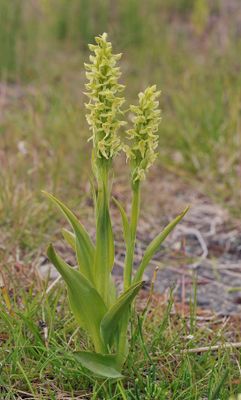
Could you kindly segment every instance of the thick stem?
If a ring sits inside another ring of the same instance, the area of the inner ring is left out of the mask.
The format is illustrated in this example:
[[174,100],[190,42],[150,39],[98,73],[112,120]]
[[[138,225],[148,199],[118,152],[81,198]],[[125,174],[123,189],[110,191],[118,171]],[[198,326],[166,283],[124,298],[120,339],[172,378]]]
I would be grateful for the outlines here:
[[98,183],[98,189],[96,213],[96,241],[95,264],[95,277],[96,287],[107,305],[108,305],[110,296],[109,289],[110,272],[113,266],[114,258],[114,243],[109,208],[109,190],[108,183],[110,163],[102,159],[97,167],[98,169],[97,179]]
[[92,338],[94,346],[96,352],[99,353],[105,354],[109,351],[108,350],[106,346],[103,342],[100,337],[96,338]]

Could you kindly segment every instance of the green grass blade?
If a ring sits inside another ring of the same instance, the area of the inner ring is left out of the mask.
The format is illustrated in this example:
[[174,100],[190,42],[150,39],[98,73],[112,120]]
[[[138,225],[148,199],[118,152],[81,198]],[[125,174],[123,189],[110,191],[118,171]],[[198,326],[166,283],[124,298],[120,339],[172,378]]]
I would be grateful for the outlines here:
[[117,370],[116,355],[101,354],[81,351],[82,352],[76,352],[72,355],[86,368],[95,374],[102,377],[109,378],[119,379],[124,376]]
[[92,282],[94,281],[93,276],[94,257],[95,249],[93,244],[87,232],[83,226],[76,217],[64,204],[51,194],[44,191],[43,192],[54,204],[58,206],[58,207],[67,219],[71,225],[74,231],[76,239],[76,248],[77,260],[81,271],[85,276],[87,278]]
[[130,227],[127,215],[123,207],[119,201],[113,197],[113,200],[115,204],[118,208],[120,212],[122,218],[123,232],[125,242],[128,243],[130,231]]
[[58,255],[56,253],[52,245],[50,245],[47,250],[47,254],[49,258],[63,278],[68,287],[68,295],[71,309],[78,323],[88,331],[94,343],[96,351],[102,352],[105,348],[100,336],[100,324],[107,310],[105,304],[97,291],[81,272],[73,269]]
[[113,337],[117,329],[119,323],[122,318],[128,311],[129,307],[140,289],[142,285],[142,282],[139,282],[133,285],[118,298],[116,302],[108,311],[103,318],[100,325],[101,333],[103,339],[106,345],[110,345]]
[[210,396],[210,400],[214,400],[218,399],[218,398],[220,394],[220,392],[226,381],[228,376],[229,371],[227,370],[226,370],[220,380],[212,395]]
[[169,234],[182,219],[185,215],[189,209],[189,207],[186,207],[185,210],[166,226],[162,232],[155,238],[152,241],[148,246],[145,252],[142,260],[141,263],[138,268],[136,274],[134,278],[134,282],[137,282],[141,280],[146,267],[154,255],[158,250],[161,244],[166,238]]

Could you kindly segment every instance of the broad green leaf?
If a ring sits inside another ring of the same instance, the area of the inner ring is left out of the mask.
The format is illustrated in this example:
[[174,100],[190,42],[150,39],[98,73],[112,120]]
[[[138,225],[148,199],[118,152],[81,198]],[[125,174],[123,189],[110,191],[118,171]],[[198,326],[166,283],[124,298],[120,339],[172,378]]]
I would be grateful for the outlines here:
[[113,378],[118,379],[124,377],[117,369],[116,355],[103,354],[80,351],[73,354],[76,359],[86,368],[95,374],[107,378]]
[[137,282],[141,280],[145,269],[156,252],[158,251],[161,244],[166,238],[169,234],[182,219],[185,215],[189,209],[189,207],[186,207],[185,210],[166,226],[162,232],[155,238],[152,241],[148,246],[144,254],[143,258],[134,278],[134,282]]
[[61,275],[67,285],[70,306],[75,317],[80,326],[85,328],[91,336],[95,346],[96,350],[102,352],[105,348],[100,336],[100,324],[103,318],[106,313],[107,309],[102,299],[97,291],[83,274],[79,271],[73,269],[58,255],[56,253],[52,245],[50,245],[47,251],[47,255],[58,271]]
[[110,345],[113,337],[117,329],[119,323],[122,318],[128,311],[130,305],[134,299],[140,289],[142,285],[142,282],[139,282],[133,285],[118,298],[116,302],[107,312],[103,318],[100,326],[102,337],[105,343]]
[[123,231],[125,243],[128,244],[128,242],[130,239],[129,234],[130,236],[130,228],[128,218],[125,211],[123,207],[119,201],[113,197],[113,200],[116,205],[118,208],[120,212],[122,219]]
[[95,249],[93,244],[87,232],[83,226],[78,220],[74,214],[60,201],[52,195],[44,191],[43,193],[56,205],[57,205],[67,219],[71,225],[74,231],[76,239],[76,248],[77,260],[81,271],[87,279],[88,278],[92,283],[94,280],[94,273],[93,269],[94,263],[94,255]]
[[75,235],[71,232],[64,228],[62,230],[62,234],[65,240],[74,251],[76,250],[76,239]]
[[[101,238],[100,239],[99,244],[100,249],[96,249],[96,253],[101,253],[100,259],[105,262],[108,268],[108,272],[111,272],[114,264],[114,241],[111,220],[109,210],[109,205],[108,196],[106,189],[102,192],[98,192],[97,205],[97,237]],[[103,264],[101,268],[103,271]]]

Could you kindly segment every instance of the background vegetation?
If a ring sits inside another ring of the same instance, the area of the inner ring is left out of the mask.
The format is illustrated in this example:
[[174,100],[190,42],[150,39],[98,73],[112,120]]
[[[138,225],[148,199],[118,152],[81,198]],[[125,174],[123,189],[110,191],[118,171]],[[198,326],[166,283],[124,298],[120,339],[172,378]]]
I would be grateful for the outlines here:
[[[194,177],[193,182],[203,183],[206,191],[230,206],[233,212],[240,212],[240,166],[239,162],[240,130],[240,98],[241,78],[239,72],[241,60],[240,8],[235,0],[227,2],[220,0],[153,0],[146,2],[120,0],[114,3],[109,0],[49,0],[12,1],[0,0],[0,36],[1,50],[0,67],[2,108],[0,124],[2,157],[1,161],[6,163],[1,170],[1,208],[16,207],[8,196],[7,188],[13,184],[14,190],[25,190],[24,197],[30,191],[38,192],[50,180],[57,188],[59,179],[63,180],[60,187],[68,192],[74,187],[73,182],[80,182],[78,174],[83,174],[83,163],[77,161],[83,158],[87,130],[83,109],[84,72],[83,63],[87,58],[87,43],[93,42],[93,37],[103,31],[108,32],[116,50],[123,52],[122,67],[124,71],[123,82],[127,85],[126,94],[130,101],[134,101],[141,82],[142,88],[154,81],[162,91],[163,121],[160,134],[160,163],[187,178]],[[71,169],[69,163],[73,164],[76,176],[68,177]],[[19,147],[26,145],[26,154],[19,154]]]
[[[135,102],[137,92],[154,82],[162,91],[161,103],[163,116],[160,132],[160,165],[187,180],[229,208],[234,215],[240,215],[241,174],[240,159],[241,134],[240,127],[241,74],[241,36],[240,25],[241,13],[239,0],[121,0],[117,1],[103,0],[0,0],[0,216],[1,266],[4,272],[12,272],[12,260],[20,254],[26,263],[37,257],[39,245],[44,246],[57,227],[57,214],[43,199],[39,191],[43,188],[68,201],[70,207],[79,206],[87,190],[86,181],[89,168],[89,147],[87,140],[89,135],[84,114],[84,86],[85,80],[83,64],[88,58],[87,45],[95,36],[107,30],[116,52],[122,52],[123,81],[126,85],[126,96],[130,102]],[[13,383],[30,392],[34,390],[31,381],[48,372],[40,361],[46,358],[45,350],[41,347],[34,325],[29,325],[27,317],[35,314],[39,298],[26,308],[15,328],[2,314],[1,325],[7,324],[15,333],[6,348],[19,340],[19,346],[26,345],[22,353],[14,352],[0,384],[10,387]],[[195,356],[185,356],[174,380],[167,373],[162,388],[175,394],[175,399],[198,399],[217,388],[223,375],[223,365],[229,355],[220,353],[217,358],[202,357],[203,364],[198,365]],[[48,353],[52,377],[60,367],[61,359],[57,349],[55,355]],[[53,343],[61,344],[70,321],[53,332]],[[59,295],[57,291],[47,302],[45,313],[50,313],[49,304],[55,304]],[[235,391],[232,385],[237,373],[232,371],[229,380],[229,392]],[[204,371],[211,367],[222,372],[205,377]],[[33,375],[24,376],[25,366],[30,366]],[[194,389],[187,398],[187,389],[192,383]],[[16,357],[22,357],[24,366],[18,365]],[[19,297],[24,304],[28,304],[22,292]],[[129,389],[130,393],[136,393],[136,380],[134,386]],[[173,360],[170,352],[169,367],[172,371]],[[58,325],[53,316],[49,314],[49,320]],[[30,328],[30,338],[26,339],[25,332]],[[120,393],[118,389],[114,398],[123,398]],[[131,372],[138,380],[138,371]],[[73,390],[69,383],[64,390]],[[168,385],[169,380],[173,380],[172,389]],[[152,382],[142,384],[142,390]],[[8,398],[14,398],[14,388]],[[111,387],[102,389],[113,393]],[[227,398],[227,392],[223,392],[223,398]],[[152,385],[150,390],[158,390]],[[148,360],[145,366],[149,371]],[[8,380],[11,375],[14,381]],[[74,380],[76,369],[72,376]]]

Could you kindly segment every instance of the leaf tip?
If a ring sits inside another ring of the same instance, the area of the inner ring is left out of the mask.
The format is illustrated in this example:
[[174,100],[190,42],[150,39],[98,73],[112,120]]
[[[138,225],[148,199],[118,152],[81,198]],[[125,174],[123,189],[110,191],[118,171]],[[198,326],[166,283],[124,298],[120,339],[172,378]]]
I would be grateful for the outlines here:
[[185,216],[190,209],[191,207],[191,205],[187,205],[181,214],[181,215]]
[[50,193],[44,190],[41,190],[41,193],[48,198],[51,199],[53,198],[53,195]]
[[51,242],[47,247],[47,251],[46,252],[49,259],[51,259],[55,253],[54,248]]

